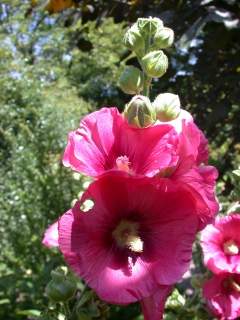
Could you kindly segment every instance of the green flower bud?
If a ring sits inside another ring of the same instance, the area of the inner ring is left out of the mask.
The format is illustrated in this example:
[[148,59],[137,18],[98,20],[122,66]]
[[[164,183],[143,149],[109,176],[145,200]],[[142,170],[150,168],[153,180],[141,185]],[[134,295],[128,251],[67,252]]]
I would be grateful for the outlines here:
[[185,298],[181,295],[177,289],[175,288],[172,293],[168,298],[166,302],[166,308],[171,309],[175,309],[184,307],[184,306],[186,302]]
[[145,72],[148,76],[154,78],[158,78],[162,76],[166,73],[168,66],[168,59],[166,55],[160,50],[156,51],[153,51],[145,55],[142,59],[142,65]]
[[145,51],[145,41],[138,28],[136,23],[132,25],[132,26],[126,33],[123,40],[126,47],[131,50],[135,52],[136,54],[140,56],[144,55]]
[[51,272],[52,278],[52,279],[48,284],[46,288],[46,293],[47,295],[52,301],[57,302],[63,302],[68,300],[72,298],[74,295],[76,291],[76,284],[74,280],[69,277],[68,277],[59,269],[58,269]]
[[153,103],[153,106],[155,110],[156,116],[157,119],[164,122],[166,121],[170,121],[176,119],[179,115],[181,110],[179,96],[174,94],[168,93],[164,93],[158,95]]
[[126,106],[124,111],[124,115],[127,120],[128,120],[129,124],[132,124],[133,126],[141,128],[146,127],[150,125],[155,121],[155,117],[152,106],[150,100],[146,97],[141,95],[137,95],[132,98],[132,99]]
[[127,93],[128,94],[132,94],[132,95],[140,93],[143,89],[144,82],[142,73],[138,68],[131,66],[126,66],[126,67],[119,79],[119,85],[123,92]]
[[163,23],[161,19],[154,17],[155,18],[150,17],[148,18],[138,18],[137,23],[137,25],[139,30],[142,34],[152,36],[150,35],[155,35],[155,34],[159,28],[163,27]]
[[68,280],[66,280],[60,283],[61,282],[56,282],[53,280],[51,280],[47,286],[46,289],[46,293],[49,298],[55,302],[61,302],[66,301],[70,299],[74,296],[76,289],[76,285],[70,281]]
[[165,27],[158,29],[154,37],[154,47],[158,48],[159,49],[163,49],[169,47],[173,44],[174,38],[174,33],[172,29]]
[[53,280],[57,281],[61,281],[65,279],[67,272],[67,268],[64,266],[60,266],[62,267],[57,267],[56,269],[51,271],[51,276]]

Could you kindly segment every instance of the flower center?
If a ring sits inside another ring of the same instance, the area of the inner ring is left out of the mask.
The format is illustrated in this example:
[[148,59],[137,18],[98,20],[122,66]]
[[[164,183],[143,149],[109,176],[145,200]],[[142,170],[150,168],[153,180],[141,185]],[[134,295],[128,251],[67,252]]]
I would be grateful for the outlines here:
[[240,293],[240,285],[232,276],[228,278],[223,281],[223,286],[224,290],[230,291],[234,290],[233,291]]
[[239,252],[239,248],[237,244],[236,244],[234,240],[229,240],[225,242],[223,246],[224,253],[227,255],[237,255]]
[[172,175],[176,168],[174,167],[168,167],[164,169],[163,169],[158,172],[158,176],[162,178],[169,177]]
[[232,289],[237,292],[240,293],[240,286],[237,282],[232,279],[230,281]]
[[121,156],[117,158],[116,161],[116,165],[118,169],[123,171],[128,172],[130,171],[130,167],[131,163],[129,162],[129,158],[126,156]]
[[120,248],[126,248],[132,251],[132,252],[139,253],[143,251],[143,242],[139,235],[139,224],[136,222],[131,221],[127,220],[122,220],[117,226],[114,230],[112,234],[117,244]]

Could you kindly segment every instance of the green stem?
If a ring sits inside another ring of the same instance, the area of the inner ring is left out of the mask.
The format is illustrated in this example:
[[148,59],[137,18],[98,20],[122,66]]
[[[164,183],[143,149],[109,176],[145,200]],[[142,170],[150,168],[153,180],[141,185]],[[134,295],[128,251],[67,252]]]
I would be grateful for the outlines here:
[[66,320],[69,320],[71,316],[71,313],[68,302],[64,302],[63,304],[63,308],[66,318]]
[[124,59],[119,63],[122,65],[124,65],[127,61],[136,56],[137,55],[133,52],[131,53]]
[[143,95],[149,97],[150,91],[150,89],[152,78],[148,77],[144,72],[144,82]]
[[[150,90],[152,78],[147,76],[148,75],[144,73],[144,82],[143,95],[149,97],[150,93]],[[145,54],[147,54],[150,48],[151,44],[151,31],[150,29],[149,33],[146,38],[145,43]]]

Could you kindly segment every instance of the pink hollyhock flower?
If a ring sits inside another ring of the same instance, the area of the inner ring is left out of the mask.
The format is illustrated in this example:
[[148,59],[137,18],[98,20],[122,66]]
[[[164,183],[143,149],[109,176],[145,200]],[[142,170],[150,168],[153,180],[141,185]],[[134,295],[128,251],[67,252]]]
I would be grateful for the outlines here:
[[240,273],[240,214],[232,214],[227,216],[217,218],[214,224],[207,226],[202,233],[201,238],[201,244],[203,249],[204,257],[204,261],[207,267],[213,272],[217,274],[229,272],[230,273]]
[[110,170],[119,170],[127,172],[131,174],[151,177],[157,174],[173,173],[174,171],[185,172],[194,165],[206,162],[208,157],[207,146],[207,141],[203,134],[194,123],[190,114],[186,111],[182,110],[178,119],[164,123],[157,121],[155,125],[147,128],[135,128],[129,125],[116,108],[103,108],[100,110],[92,113],[84,118],[80,124],[80,128],[75,131],[70,132],[67,146],[64,154],[63,161],[64,165],[73,169],[94,177],[97,177]]
[[63,163],[73,169],[95,177],[100,176],[105,173],[114,170],[126,172],[132,175],[154,177],[167,177],[179,183],[188,186],[189,191],[196,195],[199,203],[202,207],[202,228],[208,223],[212,222],[213,218],[218,210],[218,204],[214,192],[217,175],[217,171],[214,167],[199,165],[207,162],[208,158],[207,145],[207,141],[203,134],[194,123],[191,115],[187,111],[182,110],[179,117],[175,120],[164,123],[157,121],[155,125],[147,128],[135,128],[129,125],[116,108],[104,108],[87,116],[81,121],[79,129],[69,134],[69,139],[67,147],[64,154]]
[[165,303],[168,296],[171,293],[173,286],[160,286],[158,290],[152,295],[149,297],[145,298],[140,301],[141,306],[143,315],[145,320],[159,320],[163,319],[163,315]]
[[[183,189],[164,179],[157,186],[147,178],[137,179],[128,175],[113,174],[105,175],[91,184],[79,202],[59,219],[59,246],[66,260],[75,272],[84,279],[89,286],[94,289],[101,299],[111,303],[126,304],[147,298],[154,294],[161,285],[172,285],[180,279],[187,269],[191,258],[192,246],[198,227],[199,220],[196,214],[196,206],[194,197]],[[92,206],[86,205],[86,201],[90,202]]]
[[80,128],[75,131],[70,132],[67,145],[63,159],[63,164],[66,166],[90,176],[97,177],[110,170],[118,170],[127,172],[135,175],[152,176],[162,168],[164,168],[174,161],[176,154],[173,137],[173,143],[168,141],[170,140],[169,133],[172,128],[168,125],[154,126],[142,129],[131,127],[126,121],[116,108],[103,108],[100,110],[92,113],[86,116],[80,123]]
[[203,289],[203,295],[206,300],[208,305],[210,309],[219,319],[226,320],[232,320],[240,318],[240,274],[222,274],[220,275],[215,275],[209,280],[205,282]]
[[49,248],[54,247],[58,247],[58,221],[56,221],[56,222],[49,226],[46,231],[45,230],[43,241],[42,239],[42,244]]

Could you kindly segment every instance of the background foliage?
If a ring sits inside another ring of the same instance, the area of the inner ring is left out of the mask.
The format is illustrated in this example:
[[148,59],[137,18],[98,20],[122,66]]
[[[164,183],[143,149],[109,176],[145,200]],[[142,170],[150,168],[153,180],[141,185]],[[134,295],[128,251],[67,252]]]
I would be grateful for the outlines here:
[[[82,1],[78,8],[73,8],[51,15],[39,7],[32,7],[31,1],[1,1],[0,8],[0,120],[0,188],[1,192],[0,207],[1,258],[0,267],[0,319],[37,319],[48,302],[44,294],[44,288],[49,280],[50,270],[62,263],[60,255],[41,246],[42,235],[47,225],[68,208],[71,202],[83,188],[84,177],[74,175],[61,165],[61,157],[65,146],[68,131],[74,129],[83,115],[104,105],[116,105],[121,109],[129,98],[118,90],[117,82],[121,69],[129,54],[122,45],[121,41],[125,28],[140,16],[158,16],[176,32],[175,46],[168,51],[171,60],[169,72],[153,85],[152,98],[158,93],[168,91],[179,94],[183,105],[194,114],[196,121],[208,136],[211,147],[211,162],[218,167],[220,173],[218,193],[222,206],[221,214],[238,208],[240,194],[238,170],[233,176],[232,171],[238,169],[240,160],[240,103],[239,79],[240,67],[239,54],[240,24],[239,20],[240,4],[235,0],[169,1],[100,1]],[[188,276],[178,287],[179,292],[175,291],[167,305],[166,319],[210,319],[200,298],[201,277],[207,273],[201,264],[201,252],[196,244],[191,272],[193,276],[191,283]],[[138,305],[125,308],[111,307],[107,319],[137,319],[139,312]],[[87,309],[92,306],[87,302]]]

